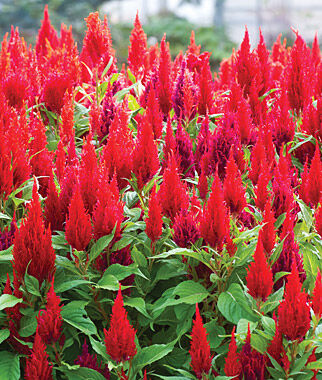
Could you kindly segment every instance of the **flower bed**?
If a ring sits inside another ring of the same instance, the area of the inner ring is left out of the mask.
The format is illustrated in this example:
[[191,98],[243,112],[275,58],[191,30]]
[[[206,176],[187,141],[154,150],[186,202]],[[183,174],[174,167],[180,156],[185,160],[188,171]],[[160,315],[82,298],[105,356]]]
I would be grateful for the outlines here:
[[241,47],[221,64],[219,73],[211,73],[208,52],[201,53],[192,33],[188,49],[172,61],[165,35],[159,45],[147,47],[147,38],[137,16],[131,33],[127,66],[118,71],[107,20],[101,21],[97,12],[89,15],[82,49],[79,54],[70,29],[62,24],[60,38],[52,26],[46,8],[35,48],[26,45],[16,28],[4,37],[0,57],[1,85],[0,98],[0,253],[2,289],[0,299],[0,374],[1,379],[200,379],[316,379],[322,366],[321,282],[322,228],[322,166],[320,148],[322,136],[322,62],[317,37],[310,49],[299,34],[290,49],[278,38],[270,51],[261,36],[257,48],[251,51],[247,29]]

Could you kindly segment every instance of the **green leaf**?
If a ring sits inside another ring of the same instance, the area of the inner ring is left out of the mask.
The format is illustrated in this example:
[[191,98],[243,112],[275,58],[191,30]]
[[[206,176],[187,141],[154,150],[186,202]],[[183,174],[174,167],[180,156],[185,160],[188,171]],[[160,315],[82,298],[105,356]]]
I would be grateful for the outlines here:
[[116,277],[110,274],[106,274],[104,273],[103,277],[100,279],[97,285],[98,288],[106,289],[108,290],[117,291],[119,288],[119,283]]
[[91,282],[86,280],[78,279],[80,280],[75,279],[77,280],[68,280],[65,282],[59,283],[55,288],[56,293],[61,293],[78,286],[80,285],[87,284],[91,284]]
[[97,341],[91,336],[89,336],[92,347],[94,351],[105,359],[105,361],[111,360],[110,359],[107,353],[106,354],[106,349],[105,345],[101,342]]
[[307,353],[297,360],[296,360],[294,364],[291,368],[290,371],[290,376],[297,374],[304,368],[307,361],[312,352],[309,352]]
[[82,367],[75,369],[59,368],[57,368],[64,373],[67,376],[68,380],[105,380],[104,376],[98,372],[92,369],[84,367]]
[[1,212],[0,213],[0,219],[11,220],[13,219],[9,216]]
[[149,257],[149,259],[162,259],[167,258],[171,256],[177,256],[175,255],[191,257],[201,262],[206,265],[206,266],[212,270],[212,268],[210,264],[210,259],[212,256],[211,254],[204,251],[195,252],[195,251],[183,248],[176,248],[167,252],[157,255]]
[[208,336],[210,347],[213,351],[217,346],[218,348],[224,339],[224,335],[226,334],[225,329],[221,326],[218,325],[216,321],[212,320],[204,325],[208,333]]
[[321,370],[322,368],[322,358],[320,358],[320,359],[314,362],[311,362],[307,364],[306,368],[312,370]]
[[284,287],[281,287],[281,288],[269,296],[265,303],[262,306],[261,311],[266,314],[274,310],[275,309],[279,306],[280,302],[283,298],[284,292]]
[[304,265],[305,272],[313,278],[315,278],[315,277],[317,273],[317,268],[319,268],[320,257],[318,255],[310,244],[304,244],[306,245],[301,245],[301,249],[303,250],[303,267]]
[[178,295],[183,303],[194,304],[203,301],[209,294],[207,290],[200,284],[191,280],[186,281],[182,282],[178,285],[177,285],[173,292],[174,295]]
[[143,298],[136,297],[132,298],[130,297],[126,297],[124,301],[124,306],[129,306],[134,308],[147,318],[149,319],[152,317],[147,313],[145,302]]
[[85,307],[87,303],[86,301],[73,301],[62,307],[61,313],[63,320],[77,329],[81,331],[86,335],[93,335],[97,334],[96,325],[89,319],[85,310]]
[[217,305],[219,310],[224,317],[229,321],[237,325],[240,319],[245,319],[254,322],[258,321],[259,317],[254,313],[250,307],[244,294],[239,284],[233,283],[226,292],[221,293],[218,299]]
[[113,239],[115,232],[116,226],[115,226],[111,234],[104,236],[97,240],[97,242],[93,245],[89,254],[89,262],[91,262],[95,260],[111,242]]
[[0,297],[0,310],[3,310],[9,307],[9,308],[14,306],[17,304],[22,302],[23,300],[22,298],[18,298],[12,295],[6,294],[2,294]]
[[40,297],[41,295],[39,289],[39,280],[34,277],[30,275],[26,272],[25,275],[24,279],[26,288],[29,293]]
[[236,332],[238,334],[242,334],[246,337],[248,329],[248,324],[250,327],[250,331],[253,332],[257,326],[257,322],[251,322],[245,319],[240,319],[238,322]]
[[313,219],[312,212],[311,208],[306,205],[301,199],[298,199],[297,203],[298,203],[304,220],[307,227],[307,232],[309,232],[311,228],[313,223]]
[[276,229],[280,228],[280,227],[284,221],[286,217],[286,213],[282,213],[284,214],[279,215],[277,219],[274,224],[274,225]]
[[0,332],[0,344],[4,341],[10,336],[10,332],[9,329],[1,329]]
[[60,250],[58,249],[67,250],[69,249],[69,245],[67,241],[66,240],[65,235],[63,232],[59,231],[60,232],[52,236],[52,245],[55,250]]
[[272,266],[278,259],[282,251],[284,242],[286,238],[285,236],[284,238],[275,248],[269,259],[270,265]]
[[131,244],[134,239],[133,236],[129,235],[123,235],[123,237],[114,244],[112,248],[112,252],[114,252],[122,249]]
[[7,351],[1,352],[0,353],[0,368],[1,380],[19,380],[20,378],[20,367],[19,356]]
[[136,246],[135,245],[131,251],[131,256],[134,262],[139,266],[146,268],[147,266],[147,260],[143,253],[142,253],[138,250]]
[[137,268],[136,264],[132,264],[128,266],[123,266],[119,264],[111,264],[105,271],[102,278],[99,282],[102,281],[105,275],[113,275],[119,281],[120,281],[129,276],[133,274],[137,275],[144,278],[144,279],[148,280],[148,278]]
[[[160,311],[165,309],[167,307],[182,304],[188,304],[193,305],[197,303],[202,302],[209,294],[208,292],[202,285],[191,280],[180,283],[174,288],[166,290],[168,291],[163,293],[163,297],[156,302],[153,309],[153,314],[154,316],[158,315]],[[178,299],[173,298],[176,296],[180,296]]]
[[20,326],[19,335],[22,337],[28,337],[35,333],[37,326],[37,321],[36,316],[38,313],[39,312],[35,312],[31,315],[26,315],[21,318],[20,322]]
[[159,360],[168,354],[173,350],[173,344],[156,344],[151,346],[143,348],[141,351],[139,351],[133,359],[133,366],[137,371]]
[[13,258],[13,256],[11,252],[12,252],[13,246],[12,244],[8,249],[1,251],[0,252],[0,262],[10,262]]
[[112,55],[108,63],[104,69],[102,73],[101,78],[104,78],[105,76],[108,72],[111,67],[114,60],[114,58]]

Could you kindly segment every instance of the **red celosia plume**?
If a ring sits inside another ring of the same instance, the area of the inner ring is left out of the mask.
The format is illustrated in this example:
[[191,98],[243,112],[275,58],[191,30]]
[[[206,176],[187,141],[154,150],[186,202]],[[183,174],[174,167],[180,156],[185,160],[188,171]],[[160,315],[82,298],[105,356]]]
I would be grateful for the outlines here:
[[280,304],[278,311],[278,323],[280,331],[287,339],[292,340],[303,339],[310,327],[310,310],[306,293],[301,291],[301,284],[297,267],[295,262],[292,266],[292,271],[288,278],[285,289],[284,299]]
[[113,306],[111,315],[110,326],[108,330],[104,329],[105,341],[106,353],[110,356],[112,360],[116,361],[117,363],[126,361],[132,359],[135,355],[137,351],[136,349],[135,336],[136,332],[129,322],[127,317],[127,313],[123,305],[123,298],[121,293],[121,289],[120,287]]
[[254,260],[248,268],[246,279],[247,285],[248,290],[252,297],[259,300],[265,301],[272,292],[273,286],[273,277],[271,269],[267,261],[263,248],[262,239],[260,234],[258,240],[254,256]]
[[198,379],[202,379],[203,375],[208,375],[211,368],[212,362],[212,358],[210,350],[210,346],[207,337],[207,331],[203,325],[198,306],[196,303],[196,318],[193,322],[191,345],[189,353],[191,357],[191,366]]
[[35,182],[33,190],[33,197],[28,208],[28,213],[20,228],[15,235],[13,254],[13,266],[18,278],[22,283],[28,266],[28,273],[38,279],[40,285],[45,280],[50,281],[55,271],[55,253],[52,247],[51,236],[50,230],[45,228],[36,184]]

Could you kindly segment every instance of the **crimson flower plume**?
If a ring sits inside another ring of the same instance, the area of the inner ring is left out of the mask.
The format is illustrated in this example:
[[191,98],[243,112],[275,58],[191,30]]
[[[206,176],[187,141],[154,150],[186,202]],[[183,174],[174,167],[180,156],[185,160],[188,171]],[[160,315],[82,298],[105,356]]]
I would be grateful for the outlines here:
[[189,352],[191,357],[191,364],[190,364],[198,379],[202,378],[203,374],[207,375],[211,368],[212,362],[212,358],[210,350],[210,346],[207,337],[207,331],[203,325],[198,306],[196,303],[196,318],[193,322],[192,334],[191,347]]
[[278,309],[279,321],[279,327],[281,332],[287,339],[292,340],[303,339],[310,327],[310,309],[309,307],[306,293],[301,291],[301,284],[297,267],[295,262],[293,262],[292,271],[288,278],[288,280],[285,289],[284,299],[280,304]]
[[121,292],[121,287],[120,287],[112,309],[110,324],[110,328],[108,330],[104,329],[106,352],[110,356],[112,360],[116,361],[117,363],[127,361],[133,358],[138,350],[136,350],[135,337],[136,332],[130,324],[127,317],[127,313],[123,305],[123,298]]

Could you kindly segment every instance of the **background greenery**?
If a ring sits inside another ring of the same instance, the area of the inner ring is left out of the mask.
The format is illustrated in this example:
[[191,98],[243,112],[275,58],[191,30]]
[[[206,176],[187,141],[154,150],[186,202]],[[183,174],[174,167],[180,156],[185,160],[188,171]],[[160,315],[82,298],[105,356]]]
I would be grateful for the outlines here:
[[[18,26],[21,34],[25,38],[28,43],[35,43],[37,32],[40,26],[44,7],[48,4],[51,21],[57,30],[60,31],[60,24],[72,25],[74,37],[78,43],[80,49],[86,25],[84,19],[91,12],[98,10],[107,1],[93,0],[27,0],[0,0],[0,31],[1,37],[10,29],[11,25]],[[205,27],[192,24],[186,20],[178,17],[170,13],[158,15],[149,18],[148,22],[143,25],[145,31],[148,37],[148,41],[154,44],[156,41],[160,41],[165,32],[167,35],[167,39],[170,43],[172,56],[176,56],[182,49],[184,52],[189,44],[189,37],[192,29],[196,35],[196,43],[207,48],[208,51],[212,52],[211,61],[213,68],[217,67],[220,61],[230,55],[234,44],[228,38],[224,28],[216,28],[212,26]],[[133,27],[133,24],[110,24],[114,47],[117,53],[119,64],[127,61],[127,50],[129,42],[129,35]]]

